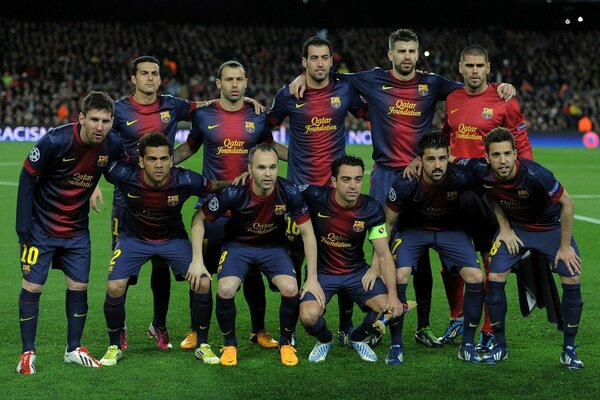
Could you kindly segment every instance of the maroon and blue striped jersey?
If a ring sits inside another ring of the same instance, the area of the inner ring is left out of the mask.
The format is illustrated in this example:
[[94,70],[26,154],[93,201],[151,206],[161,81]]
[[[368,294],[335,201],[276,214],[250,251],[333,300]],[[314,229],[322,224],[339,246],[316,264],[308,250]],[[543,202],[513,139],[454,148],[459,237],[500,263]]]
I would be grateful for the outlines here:
[[483,187],[496,201],[505,213],[511,224],[521,229],[529,231],[546,231],[554,229],[560,226],[560,214],[561,208],[559,201],[564,191],[563,187],[550,171],[534,161],[518,157],[515,164],[516,174],[511,181],[501,181],[496,178],[484,157],[479,159],[466,159],[458,160],[459,164],[470,168],[483,183]]
[[80,136],[81,125],[79,123],[66,125],[52,129],[37,142],[24,162],[24,172],[38,178],[30,183],[23,179],[20,180],[19,193],[32,193],[31,197],[19,194],[19,201],[17,205],[17,230],[28,231],[33,221],[47,236],[60,237],[71,237],[80,235],[88,232],[89,200],[102,174],[106,174],[111,163],[127,158],[122,142],[116,132],[111,131],[102,143],[90,146],[83,143]]
[[213,221],[231,210],[231,216],[226,224],[224,242],[233,241],[257,247],[282,245],[287,246],[288,241],[286,233],[287,225],[285,214],[289,213],[295,222],[299,225],[309,220],[310,216],[305,202],[297,187],[289,181],[283,178],[278,178],[273,191],[270,195],[263,197],[259,196],[253,192],[251,179],[246,185],[233,185],[226,188],[218,194],[210,198],[203,206],[203,211],[209,221]]
[[188,237],[182,218],[181,210],[186,200],[192,196],[206,196],[211,189],[212,182],[201,175],[189,170],[181,168],[172,168],[165,184],[159,188],[152,188],[145,183],[143,177],[143,171],[139,166],[119,163],[108,174],[107,179],[121,190],[126,205],[126,209],[121,227],[124,235],[148,241],[165,241]]
[[399,214],[397,224],[398,229],[415,228],[430,231],[440,231],[452,229],[460,229],[461,221],[459,197],[464,191],[476,189],[479,185],[479,180],[469,169],[449,163],[446,173],[442,181],[434,185],[429,184],[422,179],[415,179],[409,180],[403,177],[399,177],[389,190],[386,204],[388,208]]
[[146,105],[139,104],[132,95],[118,100],[115,104],[115,111],[113,129],[119,132],[123,141],[126,150],[130,156],[136,158],[138,157],[137,146],[138,141],[146,134],[152,132],[161,132],[171,140],[174,144],[178,121],[191,120],[192,113],[196,108],[195,103],[190,101],[168,95],[157,95],[157,99],[154,103]]
[[280,125],[289,116],[290,133],[288,157],[288,179],[297,184],[305,184],[328,185],[331,177],[330,169],[332,161],[344,155],[346,142],[345,131],[345,119],[348,111],[359,118],[366,113],[366,105],[352,86],[345,82],[332,78],[328,86],[321,89],[306,88],[303,99],[298,100],[289,93],[288,85],[284,85],[276,95],[271,109],[268,114],[272,126]]
[[363,250],[363,244],[373,228],[382,230],[382,237],[385,237],[385,219],[382,207],[376,200],[367,195],[360,195],[356,205],[351,208],[342,208],[335,199],[335,189],[331,187],[324,187],[308,185],[304,185],[300,188],[309,208],[318,247],[317,269],[319,273],[336,275],[347,274],[368,267]]
[[462,83],[452,81],[435,74],[423,74],[417,72],[415,78],[407,81],[398,80],[393,76],[392,71],[376,68],[371,70],[347,74],[335,74],[340,78],[351,83],[366,100],[368,104],[373,146],[373,159],[376,163],[389,168],[406,167],[417,155],[417,144],[423,134],[430,132],[437,102],[444,100],[453,91],[464,86]]
[[218,101],[206,107],[197,109],[192,119],[192,129],[186,141],[192,150],[196,151],[200,146],[204,146],[202,174],[209,179],[216,180],[231,181],[247,169],[247,158],[249,150],[257,144],[263,142],[271,143],[273,139],[266,113],[256,115],[252,105],[244,103],[243,107],[237,111],[228,111],[222,108]]

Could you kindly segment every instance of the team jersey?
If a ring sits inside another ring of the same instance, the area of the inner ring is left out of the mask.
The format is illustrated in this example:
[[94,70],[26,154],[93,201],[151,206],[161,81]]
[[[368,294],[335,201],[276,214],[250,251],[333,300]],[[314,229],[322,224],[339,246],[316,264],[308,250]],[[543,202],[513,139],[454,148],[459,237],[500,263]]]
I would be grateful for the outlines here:
[[417,145],[422,135],[429,132],[431,127],[437,101],[445,100],[449,93],[464,86],[462,83],[452,81],[435,74],[422,74],[417,72],[413,79],[406,81],[399,80],[394,77],[391,70],[384,70],[377,68],[372,70],[348,74],[337,74],[342,80],[349,81],[366,100],[368,105],[373,147],[373,159],[376,163],[389,168],[406,167],[417,155]]
[[263,142],[271,143],[273,139],[266,113],[256,115],[252,105],[244,103],[243,107],[237,111],[228,111],[222,108],[219,101],[206,107],[197,109],[192,119],[192,129],[186,141],[192,150],[196,151],[200,146],[204,145],[203,162],[203,175],[209,179],[216,180],[231,181],[247,169],[247,158],[249,150],[257,144]]
[[534,161],[518,158],[515,165],[516,171],[515,177],[509,181],[499,181],[495,176],[484,158],[478,159],[463,159],[458,161],[459,164],[464,165],[471,169],[483,183],[483,187],[496,201],[504,211],[511,224],[521,229],[531,231],[548,231],[560,226],[560,213],[561,207],[559,202],[564,190],[562,186],[550,171]]
[[[19,196],[22,200],[17,205],[17,225],[24,227],[31,226],[31,219],[47,236],[60,237],[72,237],[88,232],[89,200],[102,174],[106,174],[109,166],[112,162],[127,159],[120,137],[112,130],[101,144],[89,146],[83,143],[80,136],[81,125],[78,123],[66,125],[52,129],[37,142],[24,162],[24,170],[29,174],[38,178],[31,196]],[[24,192],[30,190],[20,184],[18,190]]]
[[386,236],[385,225],[385,218],[381,204],[371,197],[366,195],[360,195],[355,206],[347,209],[339,205],[335,199],[335,189],[331,187],[309,186],[301,186],[302,193],[309,207],[318,247],[318,259],[317,268],[318,272],[336,275],[347,274],[359,269],[367,267],[363,250],[364,238],[374,239]]
[[164,241],[188,237],[182,219],[181,210],[186,200],[192,196],[206,196],[211,189],[212,182],[199,174],[183,168],[172,168],[165,184],[159,188],[151,188],[144,182],[143,171],[140,167],[118,163],[110,172],[107,179],[122,191],[126,206],[126,211],[123,218],[122,230],[125,235],[149,241]]
[[271,125],[276,126],[280,125],[289,116],[290,132],[288,159],[288,179],[297,184],[307,184],[328,185],[331,175],[330,170],[331,162],[345,154],[345,119],[348,111],[359,118],[366,113],[366,105],[352,86],[345,82],[330,78],[330,82],[327,87],[320,89],[307,88],[303,99],[297,100],[289,92],[288,84],[284,86],[278,91],[268,114]]
[[154,103],[146,105],[139,104],[135,99],[133,95],[118,100],[115,104],[115,111],[113,128],[120,133],[126,150],[130,156],[136,158],[138,157],[137,146],[138,141],[146,134],[152,132],[160,132],[169,138],[172,144],[174,143],[178,122],[184,120],[190,120],[192,113],[196,108],[195,103],[190,101],[168,95],[157,95],[157,99]]
[[478,179],[470,170],[453,164],[449,164],[446,173],[442,181],[434,185],[428,183],[421,179],[415,179],[411,180],[401,177],[390,188],[386,202],[388,208],[399,214],[397,225],[398,229],[415,228],[430,231],[439,231],[460,228],[461,224],[460,206],[459,197],[463,191],[475,189],[478,185]]
[[464,88],[453,92],[446,99],[446,112],[442,131],[449,139],[452,155],[458,158],[477,158],[485,155],[484,139],[488,132],[497,127],[504,127],[510,130],[515,138],[515,144],[519,157],[533,159],[532,150],[527,131],[524,116],[521,112],[518,101],[514,98],[506,102],[501,99],[493,85],[489,85],[483,93],[476,95],[469,95]]
[[213,221],[230,210],[231,216],[226,224],[224,242],[233,241],[248,245],[259,247],[277,245],[287,245],[287,238],[286,234],[287,224],[285,214],[289,213],[298,225],[308,221],[310,217],[304,199],[295,185],[283,178],[278,178],[273,191],[270,195],[263,197],[259,196],[253,192],[251,179],[246,185],[229,186],[203,204],[203,211],[209,221]]

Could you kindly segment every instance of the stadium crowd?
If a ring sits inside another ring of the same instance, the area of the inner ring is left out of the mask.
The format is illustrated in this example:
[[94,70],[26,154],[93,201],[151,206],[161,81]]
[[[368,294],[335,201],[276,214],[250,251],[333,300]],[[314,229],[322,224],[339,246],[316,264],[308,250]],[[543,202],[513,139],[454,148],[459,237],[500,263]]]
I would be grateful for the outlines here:
[[[37,22],[0,18],[1,53],[0,58],[0,123],[8,125],[36,125],[51,126],[77,120],[78,105],[85,94],[92,90],[103,90],[116,99],[132,92],[127,70],[131,59],[142,54],[155,54],[162,62],[163,93],[193,100],[203,100],[218,97],[214,72],[223,59],[237,59],[247,65],[252,88],[248,95],[269,106],[279,88],[301,72],[297,45],[316,32],[327,37],[334,46],[334,69],[342,72],[366,70],[378,66],[389,69],[385,45],[390,28],[346,28],[330,31],[307,27],[235,26],[206,26],[160,22],[152,24],[131,24],[96,22]],[[523,112],[528,118],[529,129],[548,131],[577,129],[577,121],[585,115],[591,119],[594,128],[599,127],[600,91],[600,66],[589,61],[599,57],[598,32],[510,30],[499,27],[484,30],[446,29],[421,29],[421,55],[418,68],[459,80],[457,61],[461,48],[470,43],[477,43],[486,47],[491,55],[491,81],[510,82],[517,88]],[[365,122],[349,118],[352,128],[364,128]],[[439,125],[444,110],[440,109],[433,124]]]

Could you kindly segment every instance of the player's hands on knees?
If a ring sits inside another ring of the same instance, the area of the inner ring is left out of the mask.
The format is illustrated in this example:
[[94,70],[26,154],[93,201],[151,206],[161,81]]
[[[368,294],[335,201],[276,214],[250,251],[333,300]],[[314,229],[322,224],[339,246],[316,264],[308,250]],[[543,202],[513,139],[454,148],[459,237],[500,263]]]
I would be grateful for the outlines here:
[[516,89],[512,84],[506,83],[502,83],[498,86],[497,91],[498,95],[506,102],[516,96]]
[[205,276],[210,280],[213,280],[210,274],[202,262],[192,260],[189,267],[185,277],[189,283],[192,290],[196,292],[200,291],[202,277]]
[[554,263],[554,267],[557,268],[558,267],[558,263],[561,259],[564,262],[570,274],[573,275],[581,272],[581,259],[576,253],[572,246],[563,246],[561,245],[555,257]]
[[259,102],[253,98],[243,96],[243,100],[244,102],[250,104],[254,107],[255,114],[258,115],[266,111],[266,107]]
[[244,172],[238,176],[232,181],[232,185],[237,185],[242,184],[242,185],[246,184],[247,181],[250,174],[246,171]]
[[320,285],[316,279],[311,279],[307,278],[304,285],[301,295],[301,300],[307,292],[312,293],[320,307],[324,309],[325,303],[325,296],[323,291]]
[[89,201],[91,209],[98,213],[100,212],[100,210],[98,206],[99,204],[104,205],[103,195],[101,189],[97,186],[96,186]]
[[421,176],[422,168],[422,162],[420,157],[417,157],[411,161],[405,168],[403,172],[403,177],[407,178],[412,181],[412,178],[418,178]]
[[[510,255],[514,255],[519,253],[520,249],[523,245],[523,243],[512,229],[506,230],[501,230],[496,238],[496,242],[500,241],[504,242]],[[493,245],[496,247],[496,244]]]
[[380,270],[377,268],[370,267],[367,271],[361,280],[363,287],[364,290],[368,292],[372,290],[375,284],[376,280],[380,275]]
[[292,95],[298,100],[302,98],[304,93],[306,89],[306,79],[305,75],[301,74],[292,81],[289,85],[289,90],[291,95]]

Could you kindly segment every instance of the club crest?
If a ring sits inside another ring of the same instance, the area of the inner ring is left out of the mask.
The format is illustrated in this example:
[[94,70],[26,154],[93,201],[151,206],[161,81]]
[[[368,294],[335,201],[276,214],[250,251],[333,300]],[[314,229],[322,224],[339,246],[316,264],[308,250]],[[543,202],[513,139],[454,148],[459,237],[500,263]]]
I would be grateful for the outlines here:
[[168,111],[163,111],[165,112],[161,112],[160,115],[161,122],[165,123],[165,124],[170,122],[171,120],[170,112]]
[[418,94],[422,96],[426,96],[429,92],[428,84],[419,84],[418,87]]
[[173,207],[179,204],[179,195],[169,195],[167,199],[167,204],[172,207]]
[[365,221],[354,220],[353,229],[356,232],[362,232],[364,229],[365,225]]
[[493,117],[494,113],[494,109],[492,108],[484,107],[482,113],[482,117],[485,119],[490,119]]
[[245,131],[249,133],[251,133],[255,132],[255,123],[251,121],[246,121],[245,124]]
[[98,156],[97,165],[100,167],[104,167],[108,164],[109,156],[107,155],[100,155]]
[[341,101],[340,97],[336,97],[338,96],[334,97],[330,97],[330,103],[332,107],[336,109],[341,107]]
[[276,215],[282,215],[286,213],[286,205],[284,204],[277,204],[275,205],[275,209],[274,211]]

